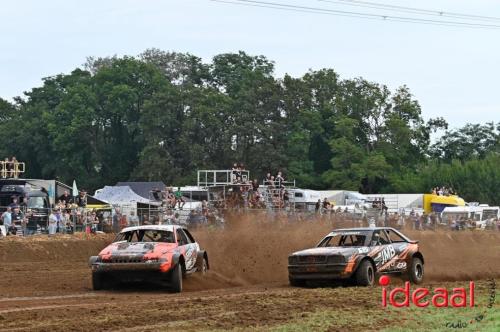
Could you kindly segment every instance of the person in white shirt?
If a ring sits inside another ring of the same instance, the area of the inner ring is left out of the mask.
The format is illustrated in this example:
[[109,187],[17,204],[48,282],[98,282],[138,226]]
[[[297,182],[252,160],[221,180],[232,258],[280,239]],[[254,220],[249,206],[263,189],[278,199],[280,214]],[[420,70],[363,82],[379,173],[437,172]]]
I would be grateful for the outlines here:
[[49,216],[49,222],[48,229],[49,235],[55,235],[55,234],[57,230],[58,219],[56,213],[57,213],[54,209]]

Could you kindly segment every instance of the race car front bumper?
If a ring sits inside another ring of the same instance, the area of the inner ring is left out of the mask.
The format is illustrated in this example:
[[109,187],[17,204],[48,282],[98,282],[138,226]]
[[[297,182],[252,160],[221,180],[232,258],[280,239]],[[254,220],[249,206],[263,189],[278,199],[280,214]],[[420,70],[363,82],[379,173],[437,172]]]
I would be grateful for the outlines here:
[[92,256],[89,262],[93,274],[99,274],[106,278],[121,282],[155,282],[168,283],[171,277],[172,265],[165,261],[154,260],[148,261],[134,261],[134,259],[124,260],[118,258],[112,262],[100,260],[97,256]]
[[160,259],[146,259],[141,256],[117,256],[105,259],[98,256],[92,256],[89,260],[89,265],[93,272],[133,271],[142,271],[149,272],[153,271],[164,272],[168,272],[172,266],[172,262],[164,258]]
[[108,263],[99,262],[92,264],[92,271],[99,272],[124,271],[160,271],[162,263],[157,262],[149,263]]
[[338,263],[336,264],[306,264],[288,265],[289,278],[299,280],[330,280],[350,278],[351,274],[346,272],[347,263]]

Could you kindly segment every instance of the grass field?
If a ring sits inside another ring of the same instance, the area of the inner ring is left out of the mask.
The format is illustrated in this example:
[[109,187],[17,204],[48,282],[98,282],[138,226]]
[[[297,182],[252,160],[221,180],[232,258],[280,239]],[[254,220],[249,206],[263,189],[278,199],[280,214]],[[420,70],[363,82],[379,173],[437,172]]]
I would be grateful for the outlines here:
[[[476,283],[475,308],[436,308],[432,306],[421,308],[412,305],[408,308],[381,307],[381,288],[366,290],[365,296],[361,295],[364,290],[360,288],[344,289],[347,293],[351,292],[353,296],[360,298],[362,302],[355,306],[319,309],[311,313],[298,315],[292,322],[273,327],[271,331],[304,331],[308,330],[321,331],[342,331],[349,330],[364,331],[372,330],[395,331],[433,331],[456,330],[481,331],[500,331],[500,306],[497,300],[491,308],[486,308],[492,300],[491,294],[493,289],[496,295],[496,288],[492,287],[492,281],[483,280]],[[464,287],[467,283],[456,282],[431,285],[434,287],[445,287],[450,290],[454,287]],[[327,296],[333,290],[327,289],[317,289],[318,295]]]

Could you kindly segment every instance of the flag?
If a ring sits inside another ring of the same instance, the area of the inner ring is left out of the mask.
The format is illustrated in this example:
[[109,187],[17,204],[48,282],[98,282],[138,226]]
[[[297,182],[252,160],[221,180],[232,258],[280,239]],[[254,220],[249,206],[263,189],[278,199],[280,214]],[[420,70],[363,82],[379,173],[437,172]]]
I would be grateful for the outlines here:
[[72,193],[74,197],[78,196],[78,190],[76,184],[76,180],[73,181]]

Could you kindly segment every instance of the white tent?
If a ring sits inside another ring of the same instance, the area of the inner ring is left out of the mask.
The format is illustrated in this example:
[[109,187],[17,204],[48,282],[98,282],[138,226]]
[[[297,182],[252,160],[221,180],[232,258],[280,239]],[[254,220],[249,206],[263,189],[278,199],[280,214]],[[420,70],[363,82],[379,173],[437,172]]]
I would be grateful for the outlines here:
[[96,191],[94,197],[100,200],[106,201],[113,205],[124,206],[128,206],[139,203],[158,206],[161,203],[147,199],[137,194],[128,186],[105,186],[105,187]]

